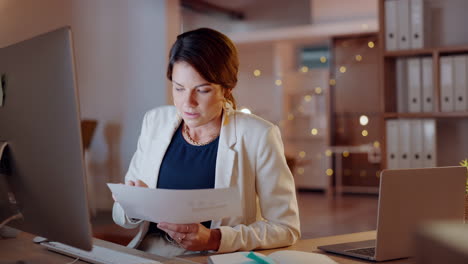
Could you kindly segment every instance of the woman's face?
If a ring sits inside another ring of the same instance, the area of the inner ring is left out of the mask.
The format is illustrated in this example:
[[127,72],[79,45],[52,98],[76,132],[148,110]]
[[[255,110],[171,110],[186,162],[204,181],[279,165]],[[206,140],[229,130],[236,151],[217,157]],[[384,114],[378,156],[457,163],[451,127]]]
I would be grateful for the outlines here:
[[175,106],[181,115],[185,123],[192,128],[201,126],[212,123],[215,124],[222,112],[224,95],[222,87],[218,85],[210,83],[203,78],[191,65],[185,62],[178,62],[173,65],[172,78],[173,87],[172,92]]

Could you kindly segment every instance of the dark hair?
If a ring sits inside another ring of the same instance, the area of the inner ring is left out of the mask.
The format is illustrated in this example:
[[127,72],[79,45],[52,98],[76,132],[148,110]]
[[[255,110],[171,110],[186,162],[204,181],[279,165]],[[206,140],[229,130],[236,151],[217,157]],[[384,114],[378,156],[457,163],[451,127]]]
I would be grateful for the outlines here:
[[178,36],[170,51],[169,57],[169,61],[167,69],[167,78],[172,81],[172,74],[174,63],[183,61],[189,64],[196,69],[199,74],[208,82],[221,85],[222,88],[229,90],[225,98],[236,108],[236,103],[231,91],[237,85],[237,76],[239,64],[237,50],[233,43],[228,37],[221,33],[212,29],[206,28],[200,28],[195,30],[186,32]]

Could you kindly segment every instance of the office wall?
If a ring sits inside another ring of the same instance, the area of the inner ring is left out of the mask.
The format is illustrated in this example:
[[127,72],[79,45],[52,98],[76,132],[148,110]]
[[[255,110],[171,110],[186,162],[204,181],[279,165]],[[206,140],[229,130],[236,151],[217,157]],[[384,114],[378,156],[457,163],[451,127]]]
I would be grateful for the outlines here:
[[95,199],[97,208],[109,208],[112,201],[105,182],[121,182],[135,150],[143,116],[145,112],[154,107],[166,104],[167,98],[167,84],[165,75],[168,47],[175,39],[179,29],[178,20],[168,23],[168,21],[178,17],[178,1],[169,0],[165,1],[140,0],[136,1],[118,0],[81,0],[73,2],[72,12],[77,59],[78,78],[80,85],[82,116],[86,118],[97,119],[99,124],[91,146],[89,172],[93,181],[94,193],[99,194]]
[[366,19],[373,19],[377,20],[378,10],[378,0],[310,0],[310,4],[311,18],[313,24],[318,24],[338,22],[359,20]]
[[71,6],[69,1],[57,0],[43,0],[39,1],[35,0],[0,0],[0,48],[29,38],[71,23]]
[[88,179],[93,208],[109,209],[113,203],[105,182],[121,182],[135,150],[143,116],[146,111],[156,106],[166,104],[169,96],[167,92],[168,84],[165,77],[165,72],[168,49],[175,39],[179,31],[179,1],[175,0],[73,0],[69,1],[57,0],[0,0],[0,46],[4,46],[65,25],[71,25],[74,39],[78,82],[82,118],[98,120],[98,125],[88,154],[89,172]]
[[[240,64],[238,78],[238,83],[234,91],[234,95],[237,101],[239,108],[246,107],[250,109],[255,114],[274,123],[281,121],[281,101],[277,99],[281,92],[281,87],[275,85],[274,58],[274,51],[273,44],[267,43],[268,44],[246,45],[237,45]],[[261,70],[260,77],[253,74],[254,70]]]

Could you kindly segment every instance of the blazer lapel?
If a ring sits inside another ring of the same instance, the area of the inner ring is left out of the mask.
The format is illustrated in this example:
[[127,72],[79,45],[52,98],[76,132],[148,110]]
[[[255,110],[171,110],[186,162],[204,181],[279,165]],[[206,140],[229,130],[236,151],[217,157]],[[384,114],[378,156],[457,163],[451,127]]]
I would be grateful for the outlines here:
[[236,136],[235,115],[227,113],[223,115],[222,127],[220,134],[216,164],[215,188],[224,188],[232,186],[233,182],[233,173],[234,165],[236,158],[236,153],[233,147],[236,143],[237,139]]
[[150,188],[156,188],[157,182],[158,182],[159,172],[164,156],[170,144],[172,138],[174,134],[178,128],[182,120],[177,114],[176,117],[170,126],[167,127],[167,129],[160,131],[158,137],[153,139],[151,143],[150,151],[149,152],[152,158],[152,165],[150,169],[152,175],[151,180],[147,183]]
[[[236,135],[236,130],[235,115],[227,113],[223,115],[222,127],[221,130],[217,156],[216,167],[215,188],[227,188],[234,185],[235,179],[238,176],[234,169],[236,169],[234,165],[237,157],[237,154],[233,147],[236,143],[237,140]],[[218,228],[222,223],[222,218],[217,220],[212,220],[211,224],[211,228]]]

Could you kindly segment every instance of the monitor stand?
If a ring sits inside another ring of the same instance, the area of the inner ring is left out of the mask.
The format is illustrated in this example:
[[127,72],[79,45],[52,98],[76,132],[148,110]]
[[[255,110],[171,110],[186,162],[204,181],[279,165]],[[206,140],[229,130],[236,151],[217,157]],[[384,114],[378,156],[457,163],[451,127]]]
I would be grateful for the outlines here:
[[[10,189],[6,178],[8,169],[6,158],[6,155],[8,143],[4,141],[0,141],[0,188],[3,193],[3,189],[7,193],[8,199],[10,204],[16,207],[16,203],[13,194],[9,191]],[[1,219],[0,226],[0,239],[5,238],[15,238],[18,234],[20,230],[6,226],[6,222],[17,219],[21,217],[21,215],[18,210],[14,210],[18,212],[5,219]],[[10,220],[6,220],[10,218]]]

